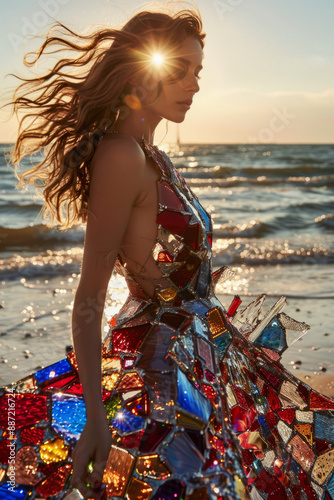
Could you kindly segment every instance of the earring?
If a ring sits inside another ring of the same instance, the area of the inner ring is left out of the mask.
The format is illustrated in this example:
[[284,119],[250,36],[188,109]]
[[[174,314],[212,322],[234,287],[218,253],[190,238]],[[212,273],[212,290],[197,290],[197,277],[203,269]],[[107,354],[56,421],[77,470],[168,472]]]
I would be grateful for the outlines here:
[[125,94],[124,100],[125,104],[131,109],[135,109],[136,110],[141,109],[141,104],[139,98],[132,94],[127,94],[126,96]]

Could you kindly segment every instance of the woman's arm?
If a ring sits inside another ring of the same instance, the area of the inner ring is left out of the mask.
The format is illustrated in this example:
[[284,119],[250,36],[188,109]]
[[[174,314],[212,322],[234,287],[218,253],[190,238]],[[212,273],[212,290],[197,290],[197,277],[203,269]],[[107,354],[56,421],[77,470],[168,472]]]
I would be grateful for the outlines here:
[[[86,408],[87,424],[92,434],[103,426],[106,433],[107,418],[102,400],[101,387],[101,323],[107,289],[112,270],[131,216],[132,209],[142,190],[142,176],[145,165],[145,156],[138,144],[123,138],[101,143],[94,157],[94,168],[90,188],[87,224],[80,281],[75,296],[72,319],[72,336]],[[106,448],[102,453],[95,448],[93,443],[86,443],[90,439],[84,431],[76,446],[74,456],[74,469],[71,483],[72,487],[84,488],[82,483],[86,478],[87,466],[94,453],[99,455],[98,460],[102,464],[101,455],[106,455]],[[97,446],[99,439],[94,436]],[[85,443],[78,444],[82,438]]]

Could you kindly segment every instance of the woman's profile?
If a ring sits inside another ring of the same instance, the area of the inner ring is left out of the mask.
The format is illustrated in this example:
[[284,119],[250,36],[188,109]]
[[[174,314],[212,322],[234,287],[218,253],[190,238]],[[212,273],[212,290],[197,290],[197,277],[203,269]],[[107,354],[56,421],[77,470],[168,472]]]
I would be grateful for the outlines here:
[[[58,22],[51,28],[35,59],[56,45],[69,52],[44,76],[24,82],[12,102],[14,109],[31,112],[22,121],[12,160],[15,165],[27,154],[45,148],[44,161],[20,175],[20,182],[43,187],[46,213],[65,230],[81,222],[87,223],[80,280],[75,296],[72,319],[73,350],[64,359],[4,388],[1,396],[9,412],[14,394],[17,407],[17,464],[4,466],[1,480],[9,498],[74,499],[74,488],[85,498],[144,500],[300,499],[304,498],[334,499],[334,401],[318,393],[287,371],[280,362],[281,353],[309,328],[281,312],[286,302],[283,297],[260,319],[263,296],[241,310],[238,296],[226,309],[215,295],[215,285],[230,276],[227,267],[212,272],[212,220],[166,154],[154,144],[154,131],[163,118],[175,123],[183,122],[200,89],[199,80],[203,65],[205,39],[200,12],[191,8],[172,13],[145,10],[134,15],[120,30],[107,28],[83,37]],[[101,323],[108,284],[114,270],[126,278],[129,297],[109,324],[110,328],[101,345]],[[19,498],[11,487],[11,471],[15,468],[15,489],[23,492]],[[7,428],[1,438],[4,447],[12,428]]]

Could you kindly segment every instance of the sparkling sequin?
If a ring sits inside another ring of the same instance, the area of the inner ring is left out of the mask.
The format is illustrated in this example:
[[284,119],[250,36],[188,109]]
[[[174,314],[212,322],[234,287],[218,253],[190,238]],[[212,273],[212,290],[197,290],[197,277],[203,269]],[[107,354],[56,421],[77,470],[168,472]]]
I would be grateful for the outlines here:
[[134,477],[132,477],[127,492],[127,496],[129,500],[148,500],[153,489],[149,484],[142,481]]
[[112,445],[107,461],[104,473],[103,480],[106,484],[106,491],[108,496],[123,496],[129,477],[130,477],[135,464],[135,458],[128,452],[116,446]]
[[136,471],[139,475],[153,479],[164,479],[169,478],[171,474],[165,463],[161,461],[161,460],[158,454],[148,455],[139,457],[136,464]]
[[55,438],[57,439],[47,441],[40,445],[39,452],[41,457],[45,463],[59,462],[60,461],[65,460],[68,455],[68,447],[64,445],[64,440],[59,438]]

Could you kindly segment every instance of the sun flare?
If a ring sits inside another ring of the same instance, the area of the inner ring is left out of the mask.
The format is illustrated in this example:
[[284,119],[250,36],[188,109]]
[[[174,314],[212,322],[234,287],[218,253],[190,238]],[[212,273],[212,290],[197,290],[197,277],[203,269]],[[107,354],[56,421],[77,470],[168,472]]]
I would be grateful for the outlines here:
[[158,67],[159,66],[163,63],[164,59],[164,57],[160,54],[154,54],[152,58],[154,65],[155,63]]

